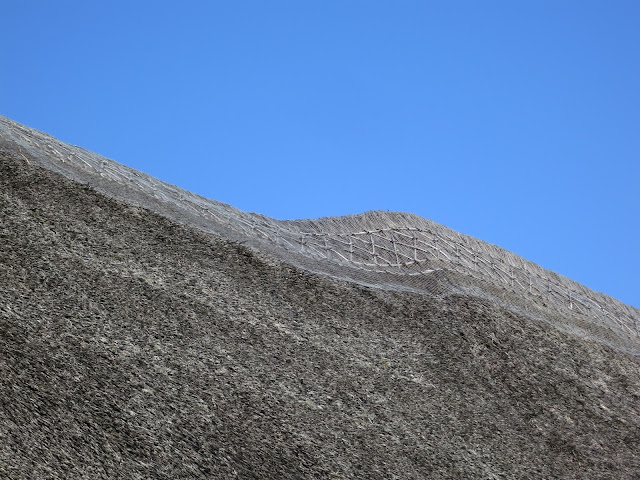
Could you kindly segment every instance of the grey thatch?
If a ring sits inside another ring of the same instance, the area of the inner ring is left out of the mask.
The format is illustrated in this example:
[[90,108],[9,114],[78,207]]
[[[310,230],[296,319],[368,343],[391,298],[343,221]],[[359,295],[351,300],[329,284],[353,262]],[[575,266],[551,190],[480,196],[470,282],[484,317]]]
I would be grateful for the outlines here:
[[350,217],[281,222],[208,200],[0,117],[0,478],[637,478],[640,471],[639,311],[546,270],[511,253],[413,215],[377,211]]

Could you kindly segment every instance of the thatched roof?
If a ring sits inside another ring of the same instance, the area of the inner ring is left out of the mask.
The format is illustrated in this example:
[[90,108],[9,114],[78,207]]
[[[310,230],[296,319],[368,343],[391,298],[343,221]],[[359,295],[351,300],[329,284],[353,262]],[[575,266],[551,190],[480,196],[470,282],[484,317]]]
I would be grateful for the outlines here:
[[[636,478],[640,469],[640,371],[637,354],[637,311],[561,279],[557,283],[617,314],[598,319],[555,304],[500,282],[487,271],[475,275],[435,257],[417,270],[406,261],[402,276],[374,257],[373,268],[262,241],[236,226],[232,217],[214,233],[199,221],[176,223],[167,200],[158,199],[156,212],[138,205],[150,198],[138,185],[109,196],[107,178],[91,173],[96,185],[86,186],[44,145],[21,146],[5,132],[0,138],[0,478],[261,478],[417,478]],[[241,212],[237,216],[286,232],[331,234],[332,250],[352,253],[332,220],[275,226],[266,219]],[[374,227],[400,219],[371,215],[354,220]],[[402,238],[382,235],[380,246],[400,245]],[[405,222],[394,227],[415,228]]]

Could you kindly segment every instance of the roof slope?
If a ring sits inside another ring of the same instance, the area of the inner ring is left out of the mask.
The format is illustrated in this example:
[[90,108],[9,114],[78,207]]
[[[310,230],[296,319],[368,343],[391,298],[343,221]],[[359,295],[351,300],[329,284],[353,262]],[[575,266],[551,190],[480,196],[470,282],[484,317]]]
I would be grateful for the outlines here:
[[[540,478],[635,478],[640,468],[640,376],[633,330],[637,310],[586,290],[586,295],[621,313],[616,319],[578,323],[575,310],[554,305],[515,285],[504,286],[479,261],[476,275],[460,260],[418,257],[428,239],[443,239],[448,230],[423,219],[401,214],[372,213],[358,217],[299,222],[277,222],[227,206],[201,199],[140,174],[138,182],[110,177],[111,163],[78,171],[60,146],[36,131],[20,144],[14,135],[29,129],[4,120],[0,148],[0,478]],[[358,234],[373,237],[371,255],[358,254]],[[477,241],[476,252],[493,251],[515,263],[522,260]],[[474,241],[462,236],[458,248]],[[442,257],[449,251],[436,246]]]
[[429,220],[407,213],[375,211],[357,215],[309,220],[280,221],[257,214],[241,211],[229,205],[202,197],[96,154],[69,144],[0,116],[0,146],[38,165],[90,186],[113,198],[149,209],[179,223],[238,242],[290,264],[312,271],[380,288],[408,290],[438,295],[454,293],[470,294],[488,299],[514,311],[521,312],[578,335],[588,337],[634,354],[640,354],[640,310],[624,304],[494,245],[457,232]]

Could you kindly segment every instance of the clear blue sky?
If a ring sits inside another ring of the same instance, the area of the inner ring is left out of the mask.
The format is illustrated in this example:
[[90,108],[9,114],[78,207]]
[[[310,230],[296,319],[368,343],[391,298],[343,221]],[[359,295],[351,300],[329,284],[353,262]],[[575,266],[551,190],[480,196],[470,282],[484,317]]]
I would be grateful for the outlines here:
[[640,240],[640,3],[636,0],[377,1],[373,0],[287,1],[19,1],[2,1],[2,44],[0,48],[0,114],[214,199],[281,219],[342,215],[374,209],[409,211],[501,246],[593,288],[640,308]]

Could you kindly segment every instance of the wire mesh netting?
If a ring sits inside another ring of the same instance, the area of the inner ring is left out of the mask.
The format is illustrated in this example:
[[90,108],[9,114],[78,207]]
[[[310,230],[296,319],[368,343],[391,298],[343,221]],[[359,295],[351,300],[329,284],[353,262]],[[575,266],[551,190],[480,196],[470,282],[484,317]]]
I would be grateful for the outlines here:
[[357,215],[306,220],[279,221],[259,214],[244,212],[226,204],[211,200],[162,181],[79,147],[73,146],[0,116],[0,148],[20,156],[25,160],[90,186],[116,199],[151,210],[173,220],[248,246],[257,251],[304,269],[376,288],[408,290],[439,296],[456,294],[473,295],[496,301],[505,307],[572,332],[638,354],[640,350],[640,311],[526,260],[502,248],[460,233],[421,217],[405,213],[376,211]]

